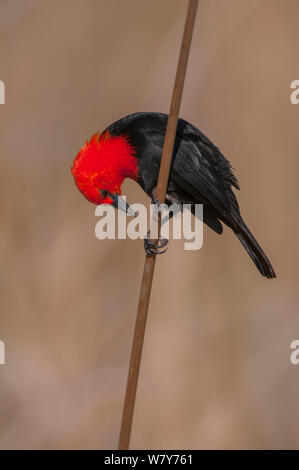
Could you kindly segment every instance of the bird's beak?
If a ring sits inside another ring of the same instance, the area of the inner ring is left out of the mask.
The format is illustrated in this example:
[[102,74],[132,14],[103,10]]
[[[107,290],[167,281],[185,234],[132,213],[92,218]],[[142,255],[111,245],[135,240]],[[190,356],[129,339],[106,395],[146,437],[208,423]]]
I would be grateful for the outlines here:
[[118,193],[115,194],[108,192],[108,195],[109,197],[113,202],[112,206],[115,208],[124,212],[127,213],[132,216],[136,216],[136,213],[126,202]]

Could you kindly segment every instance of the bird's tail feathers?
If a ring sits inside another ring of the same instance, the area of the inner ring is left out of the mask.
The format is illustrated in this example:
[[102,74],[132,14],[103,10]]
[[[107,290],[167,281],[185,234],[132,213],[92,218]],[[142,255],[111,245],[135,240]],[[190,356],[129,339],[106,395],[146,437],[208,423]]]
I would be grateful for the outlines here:
[[233,228],[234,233],[236,235],[262,275],[268,278],[275,278],[276,275],[272,266],[268,258],[262,249],[257,242],[253,235],[250,231],[241,217],[242,216],[234,217],[236,223]]

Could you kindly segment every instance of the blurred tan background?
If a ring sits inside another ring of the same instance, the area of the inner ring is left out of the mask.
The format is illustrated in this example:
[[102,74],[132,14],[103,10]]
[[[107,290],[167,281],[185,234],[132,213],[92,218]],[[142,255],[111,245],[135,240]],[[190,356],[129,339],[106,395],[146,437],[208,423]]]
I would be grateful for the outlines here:
[[[0,366],[0,449],[63,449],[116,448],[144,256],[142,241],[98,241],[94,235],[95,209],[76,189],[69,168],[81,145],[94,133],[122,116],[137,111],[168,111],[187,4],[187,0],[0,0],[0,79],[6,83],[6,104],[0,106],[1,208],[1,256],[0,339],[6,343],[6,365]],[[298,0],[201,0],[185,87],[181,115],[204,131],[233,163],[242,188],[238,196],[244,218],[273,263],[279,279],[270,282],[262,278],[234,235],[227,229],[221,238],[206,227],[204,234],[204,248],[197,252],[183,251],[183,242],[172,241],[167,255],[158,258],[151,301],[131,444],[132,448],[237,448],[299,448],[299,366],[290,365],[290,341],[299,339],[298,296],[298,231],[299,107],[290,103],[290,82],[299,78],[298,49]],[[129,201],[142,202],[148,201],[135,183],[127,182],[124,189]]]

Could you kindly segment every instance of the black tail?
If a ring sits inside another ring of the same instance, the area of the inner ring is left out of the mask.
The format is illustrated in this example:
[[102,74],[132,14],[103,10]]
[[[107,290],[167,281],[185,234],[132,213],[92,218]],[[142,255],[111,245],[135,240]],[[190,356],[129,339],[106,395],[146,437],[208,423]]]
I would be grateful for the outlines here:
[[235,220],[236,224],[233,228],[234,232],[253,261],[263,276],[270,278],[275,278],[276,275],[272,266],[269,260],[265,254],[244,222],[240,215]]

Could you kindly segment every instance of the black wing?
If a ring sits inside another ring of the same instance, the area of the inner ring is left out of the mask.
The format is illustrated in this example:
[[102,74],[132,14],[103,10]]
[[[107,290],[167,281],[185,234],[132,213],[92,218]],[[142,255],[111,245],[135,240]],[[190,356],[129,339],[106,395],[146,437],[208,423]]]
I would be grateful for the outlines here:
[[[167,192],[176,200],[181,203],[204,203],[203,217],[206,223],[217,232],[222,234],[222,226],[219,219],[227,224],[234,232],[262,274],[270,278],[275,277],[275,273],[268,259],[241,217],[238,203],[232,188],[240,189],[229,162],[215,145],[198,129],[186,121],[179,119]],[[160,113],[137,113],[125,117],[110,126],[108,130],[116,135],[127,134],[137,151],[136,155],[139,160],[139,177],[138,181],[142,188],[150,195],[157,184],[164,140],[168,116]]]

